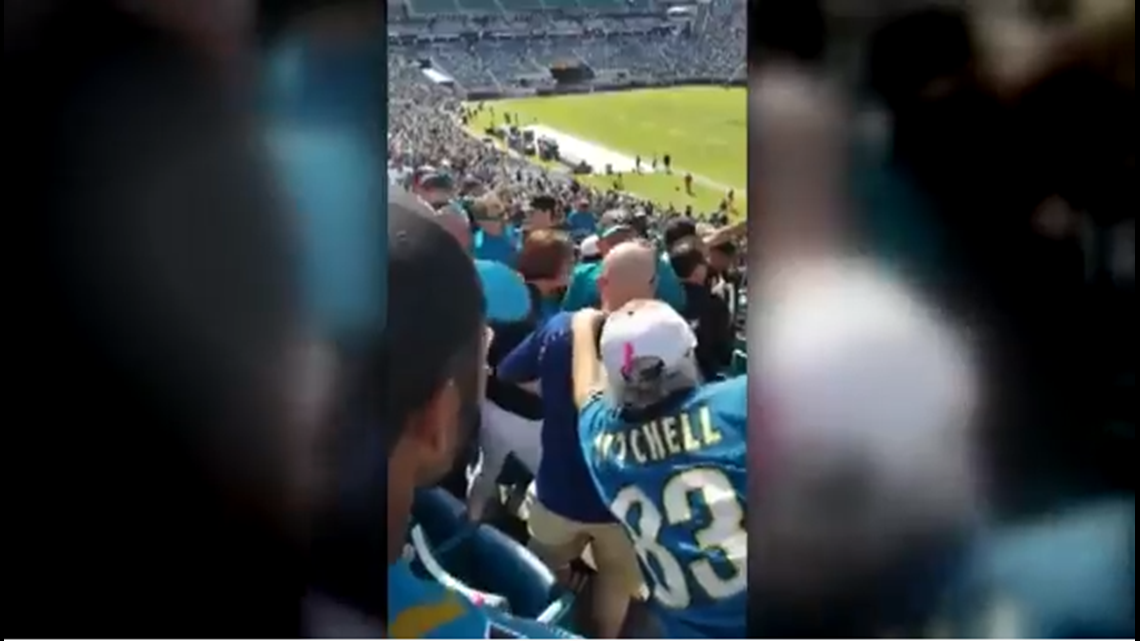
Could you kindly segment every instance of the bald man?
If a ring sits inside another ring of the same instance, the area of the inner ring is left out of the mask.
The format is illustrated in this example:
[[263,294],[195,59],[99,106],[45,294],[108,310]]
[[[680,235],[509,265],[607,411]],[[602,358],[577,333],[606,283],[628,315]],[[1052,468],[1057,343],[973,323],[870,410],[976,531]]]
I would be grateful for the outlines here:
[[[603,271],[603,266],[597,262],[580,264],[575,268],[562,303],[563,311],[573,311],[602,305],[599,280]],[[603,214],[599,222],[598,247],[601,256],[606,257],[616,248],[626,243],[639,238],[632,219],[627,212],[620,210],[613,210]],[[678,310],[683,310],[686,302],[684,290],[679,280],[673,271],[667,256],[663,254],[657,257],[655,289],[652,297],[666,302]]]
[[[554,452],[558,455],[541,457],[533,488],[534,499],[529,518],[530,548],[554,570],[563,574],[590,544],[597,572],[591,612],[596,628],[591,636],[617,638],[627,611],[630,596],[641,595],[642,585],[636,557],[629,537],[596,493],[578,442],[577,431],[578,416],[571,387],[572,343],[571,312],[561,312],[524,340],[499,365],[496,374],[500,381],[522,384],[539,383],[543,400],[542,453]],[[604,310],[616,310],[632,300],[652,298],[655,292],[657,259],[653,248],[635,240],[614,245],[601,264],[598,282]]]
[[634,299],[652,299],[656,288],[658,271],[658,262],[656,252],[645,242],[630,240],[617,245],[604,256],[598,278],[598,288],[602,304],[603,311],[613,311]]

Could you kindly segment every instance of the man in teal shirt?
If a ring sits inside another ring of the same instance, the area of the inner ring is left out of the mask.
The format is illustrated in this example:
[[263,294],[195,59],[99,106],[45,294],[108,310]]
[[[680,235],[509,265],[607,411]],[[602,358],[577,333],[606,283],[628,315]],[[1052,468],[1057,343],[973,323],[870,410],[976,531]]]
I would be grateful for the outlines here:
[[513,268],[516,262],[521,240],[521,236],[516,228],[504,220],[503,205],[493,198],[474,201],[468,208],[475,225],[472,237],[472,248],[475,258],[500,262]]
[[577,242],[581,241],[597,232],[597,221],[594,215],[590,210],[590,203],[586,200],[582,200],[577,203],[574,208],[567,217],[567,225],[572,238]]
[[[602,272],[602,262],[578,264],[571,276],[568,288],[563,300],[563,310],[574,311],[589,307],[597,307],[601,304],[597,282]],[[614,247],[623,242],[638,239],[636,228],[631,223],[630,217],[624,210],[611,210],[602,215],[598,223],[598,250],[603,257]],[[685,300],[684,291],[666,256],[659,256],[656,280],[656,297],[679,311],[684,310]]]

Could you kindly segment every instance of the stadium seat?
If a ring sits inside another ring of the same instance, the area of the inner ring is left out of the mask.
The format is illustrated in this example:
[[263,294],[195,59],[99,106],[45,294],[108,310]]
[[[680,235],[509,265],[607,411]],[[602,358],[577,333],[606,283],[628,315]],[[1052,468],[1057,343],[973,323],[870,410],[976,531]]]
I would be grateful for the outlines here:
[[525,618],[537,618],[548,611],[554,602],[566,599],[549,568],[523,545],[490,525],[472,523],[467,519],[465,507],[459,500],[442,490],[432,489],[418,491],[413,509],[413,520],[424,534],[433,557],[448,574],[470,588],[506,598],[512,613]]
[[502,595],[508,599],[513,613],[526,618],[537,618],[558,595],[555,579],[549,568],[524,546],[500,531],[488,525],[480,525],[470,540],[470,545],[464,554],[476,579],[473,584],[476,588]]
[[475,526],[468,519],[466,507],[461,501],[446,491],[438,488],[417,490],[412,513],[413,524],[420,526],[436,554],[444,554],[458,543],[458,538],[471,532]]

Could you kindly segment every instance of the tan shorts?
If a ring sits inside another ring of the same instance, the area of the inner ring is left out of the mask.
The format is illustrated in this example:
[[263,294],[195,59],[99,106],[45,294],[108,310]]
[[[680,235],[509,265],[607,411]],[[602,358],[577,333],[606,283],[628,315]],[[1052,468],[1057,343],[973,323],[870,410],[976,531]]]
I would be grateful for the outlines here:
[[563,569],[589,549],[595,569],[623,587],[632,597],[643,598],[644,590],[640,569],[633,546],[628,534],[619,523],[582,523],[565,518],[547,509],[535,499],[529,506],[528,526],[531,538],[527,547],[555,571]]

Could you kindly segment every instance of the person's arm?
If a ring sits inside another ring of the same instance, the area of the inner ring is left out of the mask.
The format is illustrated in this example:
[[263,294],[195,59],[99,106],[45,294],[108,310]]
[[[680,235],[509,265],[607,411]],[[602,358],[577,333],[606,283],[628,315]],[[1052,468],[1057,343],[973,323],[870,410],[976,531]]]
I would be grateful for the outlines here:
[[[479,432],[480,459],[473,469],[469,468],[467,503],[468,518],[473,521],[480,521],[489,502],[497,493],[497,481],[510,451],[494,433],[494,426],[483,424]],[[483,415],[486,421],[486,411]]]
[[747,233],[747,218],[745,217],[738,221],[716,230],[702,239],[706,246],[712,247],[737,238]]
[[667,303],[679,313],[684,313],[687,301],[684,289],[669,261],[666,257],[660,257],[658,262],[656,294],[657,298]]
[[600,311],[593,309],[585,309],[575,314],[572,323],[572,384],[575,406],[581,410],[595,393],[604,388],[605,378],[597,350],[597,334],[601,320],[604,316]]
[[500,381],[518,384],[529,383],[538,380],[540,375],[539,370],[541,349],[544,338],[542,328],[532,332],[507,355],[498,365],[496,369],[496,376]]

